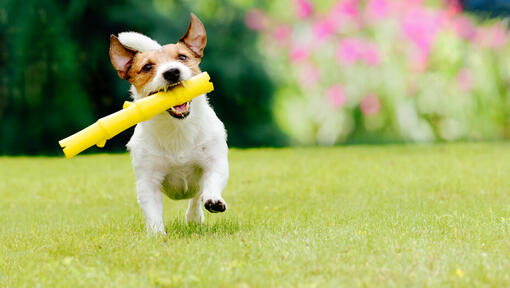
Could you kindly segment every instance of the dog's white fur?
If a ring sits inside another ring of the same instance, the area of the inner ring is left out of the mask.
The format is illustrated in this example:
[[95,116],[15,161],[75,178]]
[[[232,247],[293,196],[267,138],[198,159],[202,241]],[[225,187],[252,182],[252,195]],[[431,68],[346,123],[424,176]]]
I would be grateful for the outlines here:
[[[165,112],[137,125],[132,137],[127,145],[132,157],[132,161],[136,177],[136,184],[138,196],[138,201],[145,215],[149,232],[164,233],[162,192],[174,199],[185,199],[190,198],[189,205],[185,216],[187,222],[202,223],[204,217],[202,209],[202,203],[221,203],[226,209],[226,204],[221,195],[227,183],[228,177],[228,150],[224,126],[208,103],[206,95],[204,94],[192,100],[189,116],[184,119],[176,119]],[[189,79],[192,75],[191,70],[177,61],[172,61],[168,63],[158,63],[159,68],[155,77],[139,91],[133,86],[130,89],[133,99],[139,99],[160,88],[168,84],[162,77],[162,73],[171,68],[177,68],[181,70],[181,80]],[[155,41],[141,34],[129,32],[119,34],[119,41],[133,50],[142,51],[157,49],[161,46]]]
[[151,50],[157,50],[161,48],[161,46],[159,43],[145,35],[135,32],[121,32],[118,36],[119,41],[121,42],[123,46],[134,51],[143,52]]

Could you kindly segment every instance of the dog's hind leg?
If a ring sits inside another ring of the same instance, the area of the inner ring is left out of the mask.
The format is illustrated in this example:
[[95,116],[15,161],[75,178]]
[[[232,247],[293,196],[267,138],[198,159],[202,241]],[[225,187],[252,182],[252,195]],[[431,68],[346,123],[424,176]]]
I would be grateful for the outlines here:
[[204,216],[200,200],[200,194],[198,194],[191,198],[189,202],[188,208],[185,215],[186,223],[195,223],[200,224],[203,222]]

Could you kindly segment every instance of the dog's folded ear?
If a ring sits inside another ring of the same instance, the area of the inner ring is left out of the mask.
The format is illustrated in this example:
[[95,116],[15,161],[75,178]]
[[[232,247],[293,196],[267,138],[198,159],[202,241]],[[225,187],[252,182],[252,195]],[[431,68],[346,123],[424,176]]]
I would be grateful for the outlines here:
[[179,41],[182,42],[198,56],[201,58],[203,57],[203,51],[206,45],[207,40],[206,33],[204,26],[197,16],[192,13],[191,14],[190,24],[186,33]]
[[136,53],[135,51],[128,49],[124,47],[116,36],[112,34],[110,37],[110,46],[109,53],[112,64],[118,73],[119,77],[124,79],[128,79],[127,73],[132,63],[133,58]]

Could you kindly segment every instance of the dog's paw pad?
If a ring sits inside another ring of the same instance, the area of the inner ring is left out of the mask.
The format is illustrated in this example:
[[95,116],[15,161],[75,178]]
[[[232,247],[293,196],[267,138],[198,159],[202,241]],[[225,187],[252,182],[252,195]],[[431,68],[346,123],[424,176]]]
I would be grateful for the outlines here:
[[227,205],[226,204],[223,200],[219,199],[209,199],[205,201],[204,206],[209,212],[214,213],[223,212],[227,209]]

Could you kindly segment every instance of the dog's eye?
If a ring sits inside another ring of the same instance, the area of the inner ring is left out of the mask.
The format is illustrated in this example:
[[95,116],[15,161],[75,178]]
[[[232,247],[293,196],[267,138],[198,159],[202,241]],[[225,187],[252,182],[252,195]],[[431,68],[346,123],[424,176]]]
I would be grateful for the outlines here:
[[142,71],[145,72],[149,72],[151,69],[152,71],[153,65],[151,64],[146,64],[142,67]]
[[188,57],[187,56],[183,54],[179,54],[178,57],[179,60],[184,61],[188,59]]

